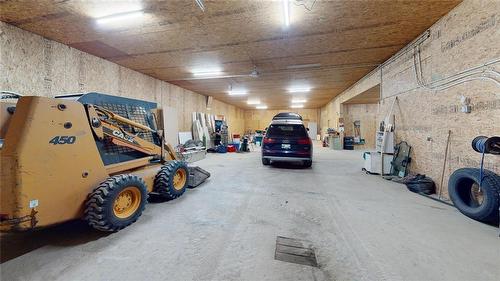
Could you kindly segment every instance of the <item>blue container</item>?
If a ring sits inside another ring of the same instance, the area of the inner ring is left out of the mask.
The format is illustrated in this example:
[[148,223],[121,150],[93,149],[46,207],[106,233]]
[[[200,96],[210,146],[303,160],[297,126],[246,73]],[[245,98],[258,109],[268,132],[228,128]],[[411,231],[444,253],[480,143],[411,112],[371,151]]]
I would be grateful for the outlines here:
[[219,145],[216,149],[217,152],[220,153],[227,153],[227,147],[223,145]]
[[231,145],[233,145],[236,149],[236,151],[240,151],[239,150],[240,143],[231,143]]

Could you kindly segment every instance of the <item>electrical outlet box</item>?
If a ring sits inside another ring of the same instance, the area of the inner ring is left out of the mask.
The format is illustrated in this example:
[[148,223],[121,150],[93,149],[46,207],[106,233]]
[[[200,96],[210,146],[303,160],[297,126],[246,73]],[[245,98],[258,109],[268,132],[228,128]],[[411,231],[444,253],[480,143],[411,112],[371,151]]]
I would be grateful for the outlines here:
[[461,112],[466,113],[471,113],[471,106],[469,105],[462,105],[461,110]]
[[462,95],[460,98],[461,106],[461,112],[466,113],[470,113],[471,111],[470,98],[466,97]]

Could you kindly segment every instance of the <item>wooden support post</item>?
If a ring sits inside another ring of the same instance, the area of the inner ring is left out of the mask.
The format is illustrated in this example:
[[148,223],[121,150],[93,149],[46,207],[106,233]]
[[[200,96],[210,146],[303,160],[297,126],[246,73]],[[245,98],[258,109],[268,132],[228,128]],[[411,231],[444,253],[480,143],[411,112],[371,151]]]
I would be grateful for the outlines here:
[[441,200],[442,196],[443,185],[445,169],[447,161],[448,152],[449,144],[450,140],[451,130],[448,130],[445,152],[444,156],[443,165],[440,182],[439,190],[438,195],[438,199]]

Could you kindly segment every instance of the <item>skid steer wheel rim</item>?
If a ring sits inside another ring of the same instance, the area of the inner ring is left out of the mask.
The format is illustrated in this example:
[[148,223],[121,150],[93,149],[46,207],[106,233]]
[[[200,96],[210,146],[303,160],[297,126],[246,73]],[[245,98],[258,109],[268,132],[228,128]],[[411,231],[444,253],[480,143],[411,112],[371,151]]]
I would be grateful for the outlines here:
[[175,174],[173,180],[173,185],[176,190],[182,190],[187,180],[187,175],[186,170],[181,168],[182,169],[178,169]]
[[137,187],[131,186],[122,190],[117,196],[114,201],[113,208],[113,212],[115,216],[121,219],[125,219],[131,216],[138,210],[141,203],[141,192]]

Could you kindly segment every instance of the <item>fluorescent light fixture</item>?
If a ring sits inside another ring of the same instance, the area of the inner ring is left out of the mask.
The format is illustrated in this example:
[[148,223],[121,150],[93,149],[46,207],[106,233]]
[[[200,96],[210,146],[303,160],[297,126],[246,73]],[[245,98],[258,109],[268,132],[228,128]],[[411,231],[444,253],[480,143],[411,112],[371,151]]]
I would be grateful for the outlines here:
[[227,92],[230,96],[234,96],[245,95],[249,92],[248,91],[243,89],[239,89],[241,90],[230,90]]
[[220,71],[213,71],[209,72],[192,72],[193,76],[198,77],[214,77],[222,75],[222,72]]
[[258,105],[260,104],[260,100],[247,100],[247,104],[250,105]]
[[287,0],[283,0],[283,9],[284,23],[287,28],[290,24],[290,16],[289,5],[289,1]]
[[290,102],[295,103],[304,103],[308,101],[305,99],[292,99],[292,101]]
[[289,88],[288,91],[290,93],[292,93],[307,92],[311,91],[311,88],[309,87],[291,87],[293,88]]
[[255,107],[257,108],[255,109],[265,109],[269,108],[265,105],[260,105]]
[[96,20],[102,18],[122,14],[141,11],[144,10],[143,5],[143,0],[124,0],[116,1],[118,0],[109,1],[97,0],[99,1],[92,0],[94,1],[73,1],[75,6],[76,6],[86,15]]
[[215,65],[213,66],[206,67],[200,68],[195,68],[190,71],[195,77],[212,77],[221,76],[223,73],[221,67]]
[[129,12],[111,15],[103,17],[96,19],[96,23],[101,24],[112,24],[120,22],[127,21],[140,18],[144,15],[144,11],[131,11],[133,12]]
[[322,65],[319,63],[315,63],[313,64],[307,64],[295,65],[291,65],[287,66],[287,69],[295,69],[312,68],[319,67]]
[[195,0],[196,3],[200,9],[204,12],[205,12],[205,7],[203,1],[204,0]]
[[302,108],[305,106],[302,104],[294,104],[296,105],[291,105],[291,108]]

